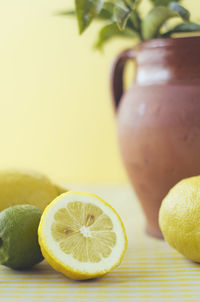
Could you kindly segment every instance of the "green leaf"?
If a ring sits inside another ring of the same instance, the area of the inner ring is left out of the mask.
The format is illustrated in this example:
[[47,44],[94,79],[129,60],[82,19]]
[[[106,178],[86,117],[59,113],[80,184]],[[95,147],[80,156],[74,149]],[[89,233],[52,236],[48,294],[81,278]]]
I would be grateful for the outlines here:
[[125,27],[128,19],[132,11],[127,7],[123,5],[122,5],[118,0],[114,9],[114,20],[117,24],[120,30],[123,30]]
[[114,3],[110,2],[105,2],[101,11],[100,10],[100,14],[98,16],[99,19],[107,20],[111,20],[113,17],[114,11],[114,7],[115,7]]
[[190,14],[189,11],[184,8],[184,7],[173,1],[173,2],[170,3],[169,6],[170,9],[178,14],[184,21],[188,22],[190,18]]
[[176,26],[174,28],[167,32],[162,35],[162,37],[169,37],[173,34],[178,33],[197,32],[200,32],[200,25],[192,22],[190,23],[186,23],[188,24],[183,23]]
[[[168,6],[172,0],[150,0],[154,6]],[[180,2],[182,0],[175,0],[176,2]]]
[[76,14],[75,10],[61,10],[63,11],[59,11],[55,13],[55,15],[62,16],[75,16]]
[[183,20],[188,21],[189,19],[189,12],[184,8],[177,3],[176,2],[172,2],[170,6],[171,7],[159,6],[153,8],[150,12],[145,18],[142,23],[142,33],[144,40],[155,38],[159,36],[160,30],[164,23],[171,18],[176,17],[181,17]]
[[121,2],[123,2],[126,6],[131,8],[132,7],[136,4],[137,0],[121,0]]
[[127,25],[131,24],[132,26],[129,27],[139,32],[141,31],[141,19],[138,11],[137,10],[133,10],[130,15],[130,17],[127,23]]
[[150,11],[150,12],[144,19],[142,23],[142,33],[144,40],[146,40],[154,38],[158,36],[159,34],[160,29],[165,22],[169,19],[175,17],[177,17],[177,13],[176,13],[168,8],[163,6],[164,7],[160,6],[161,7],[156,7]]
[[107,42],[112,39],[116,37],[133,38],[137,37],[137,33],[134,32],[134,31],[127,29],[125,29],[122,33],[118,27],[116,23],[112,23],[114,24],[109,24],[105,26],[100,30],[99,35],[97,41],[94,47],[100,50],[101,50],[105,44]]
[[128,19],[126,27],[131,29],[137,32],[140,38],[140,40],[144,40],[143,39],[141,31],[141,19],[138,11],[137,10],[133,10],[130,15],[129,19]]
[[79,32],[81,33],[89,26],[91,22],[100,12],[103,6],[104,0],[75,0],[76,10],[76,14],[78,22],[79,28]]
[[129,2],[129,6],[136,9],[137,7],[138,9],[138,7],[142,1],[143,0],[125,0],[128,4]]
[[[110,2],[105,2],[99,14],[99,15],[96,16],[96,19],[105,20],[111,20],[113,16],[114,10],[114,4]],[[55,14],[55,15],[66,16],[75,16],[76,14],[75,10],[70,9],[72,10],[66,10],[60,11],[56,13]]]

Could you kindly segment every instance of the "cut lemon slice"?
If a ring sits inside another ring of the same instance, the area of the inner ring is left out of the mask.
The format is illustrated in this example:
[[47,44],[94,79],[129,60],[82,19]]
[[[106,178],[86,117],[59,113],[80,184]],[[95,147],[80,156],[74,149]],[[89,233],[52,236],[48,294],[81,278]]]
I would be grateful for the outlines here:
[[110,205],[100,198],[93,194],[70,191],[59,196],[51,203],[47,207],[42,215],[38,231],[39,235],[39,242],[43,255],[49,263],[54,269],[75,280],[81,280],[99,277],[107,273],[120,264],[121,261],[127,247],[127,239],[124,226],[119,216],[116,212]]

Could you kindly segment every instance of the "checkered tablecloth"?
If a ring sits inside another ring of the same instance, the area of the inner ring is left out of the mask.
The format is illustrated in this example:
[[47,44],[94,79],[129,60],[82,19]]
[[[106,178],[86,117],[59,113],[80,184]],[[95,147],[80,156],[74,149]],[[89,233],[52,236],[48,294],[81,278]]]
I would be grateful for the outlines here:
[[16,272],[0,265],[0,301],[14,301],[19,302],[46,301],[50,302],[63,301],[76,302],[117,301],[140,301],[144,302],[149,301],[164,301],[168,302],[175,301],[200,301],[200,265],[186,260],[163,241],[150,238],[144,232],[144,219],[137,201],[129,186],[71,186],[72,188],[95,193],[107,200],[120,214],[126,226],[129,242],[129,246],[123,261],[120,266],[102,278],[94,280],[77,282],[69,279],[58,273],[51,268],[45,260],[31,270],[26,272]]

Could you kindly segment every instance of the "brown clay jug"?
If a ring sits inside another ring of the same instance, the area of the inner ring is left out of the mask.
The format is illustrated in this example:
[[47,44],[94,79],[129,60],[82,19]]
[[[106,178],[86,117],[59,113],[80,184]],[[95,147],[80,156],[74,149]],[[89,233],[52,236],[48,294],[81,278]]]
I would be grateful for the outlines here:
[[[151,236],[163,238],[158,223],[158,214],[161,202],[172,186],[182,179],[200,174],[200,37],[189,37],[185,38],[156,39],[144,42],[140,44],[134,49],[127,50],[120,54],[113,65],[111,82],[112,94],[116,109],[118,134],[121,154],[131,182],[144,210],[147,222],[147,231]],[[136,72],[135,81],[127,92],[123,95],[123,73],[126,60],[134,60],[136,65]]]

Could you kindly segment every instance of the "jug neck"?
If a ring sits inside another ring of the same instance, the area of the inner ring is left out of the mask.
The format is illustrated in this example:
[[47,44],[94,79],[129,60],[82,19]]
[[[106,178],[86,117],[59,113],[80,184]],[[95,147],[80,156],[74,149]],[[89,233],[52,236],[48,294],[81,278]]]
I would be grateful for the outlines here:
[[200,37],[194,37],[179,38],[159,39],[155,39],[148,41],[143,42],[139,44],[136,48],[136,64],[137,68],[136,77],[136,83],[140,85],[148,85],[164,83],[185,83],[183,82],[191,83],[195,83],[200,84]]

